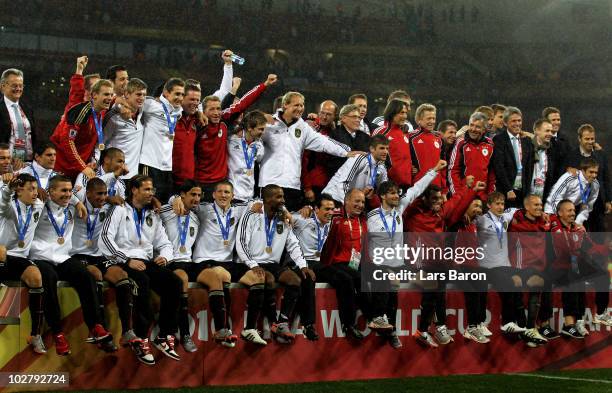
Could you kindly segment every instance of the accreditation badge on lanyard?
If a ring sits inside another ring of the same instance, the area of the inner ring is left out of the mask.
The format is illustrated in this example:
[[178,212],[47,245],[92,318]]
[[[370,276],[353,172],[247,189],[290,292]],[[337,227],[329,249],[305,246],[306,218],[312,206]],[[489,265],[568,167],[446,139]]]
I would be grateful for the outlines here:
[[[351,252],[351,257],[348,266],[354,270],[358,270],[360,265],[361,257],[361,252],[352,247]],[[348,218],[348,222],[349,226],[351,243],[353,240],[353,236],[352,231],[353,233],[352,223],[350,218]],[[362,227],[361,222],[358,217],[359,227],[359,240],[361,243],[362,231]]]

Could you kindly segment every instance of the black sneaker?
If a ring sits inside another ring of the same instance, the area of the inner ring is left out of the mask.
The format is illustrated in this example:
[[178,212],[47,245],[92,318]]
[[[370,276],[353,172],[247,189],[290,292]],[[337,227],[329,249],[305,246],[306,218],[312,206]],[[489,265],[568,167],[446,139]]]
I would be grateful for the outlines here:
[[580,339],[584,339],[584,337],[576,328],[574,324],[570,325],[564,325],[561,331],[561,334],[567,337],[571,338]]
[[357,340],[361,340],[365,337],[363,335],[358,329],[355,325],[351,326],[343,326],[342,329],[345,334],[345,335],[348,339],[349,337]]
[[160,351],[165,355],[169,357],[174,360],[180,360],[180,356],[176,353],[174,345],[174,339],[175,339],[173,335],[169,335],[164,338],[160,336],[156,337],[153,341],[153,345]]
[[560,337],[560,335],[548,325],[544,326],[539,329],[539,333],[544,337],[549,340],[552,340]]
[[319,338],[319,336],[314,325],[310,325],[304,326],[303,331],[304,336],[309,340],[312,341],[317,341]]
[[148,339],[143,340],[137,337],[129,341],[128,345],[131,347],[139,361],[147,365],[154,365],[155,363],[154,357],[151,353]]

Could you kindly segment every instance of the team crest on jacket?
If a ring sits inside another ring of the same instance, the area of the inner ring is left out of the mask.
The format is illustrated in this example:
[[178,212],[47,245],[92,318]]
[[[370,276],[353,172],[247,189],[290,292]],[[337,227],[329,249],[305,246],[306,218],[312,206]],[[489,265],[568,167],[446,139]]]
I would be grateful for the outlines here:
[[194,122],[192,125],[192,128],[195,132],[197,129],[196,125]]
[[397,214],[396,219],[397,224],[400,224],[400,216],[398,215]]
[[146,220],[146,224],[150,227],[152,227],[153,223],[153,220],[151,216],[149,216],[151,215],[147,216],[145,222]]
[[35,223],[38,222],[39,216],[40,216],[39,212],[35,212],[37,213],[34,213],[33,218]]
[[223,130],[221,129],[220,128],[218,132],[218,136],[220,139],[223,135]]
[[295,130],[295,136],[296,138],[300,138],[301,137],[301,133],[302,133],[301,129],[297,128]]
[[71,211],[69,209],[67,213],[68,217],[68,221],[72,221],[73,220],[73,216]]
[[190,237],[194,237],[195,233],[195,229],[194,227],[190,227]]
[[487,148],[483,148],[482,151],[483,156],[485,156],[485,158],[488,154],[489,153]]
[[434,146],[439,149],[440,147],[440,145],[438,141],[434,141]]
[[103,220],[107,217],[106,216],[105,212],[100,212],[99,215],[99,220],[101,221],[105,221]]
[[507,232],[508,228],[508,223],[509,222],[505,221],[504,220],[503,225],[504,230],[506,230]]
[[231,217],[230,220],[230,226],[233,226],[235,222],[235,217]]
[[75,129],[70,129],[69,134],[69,138],[74,139],[77,135],[77,130]]

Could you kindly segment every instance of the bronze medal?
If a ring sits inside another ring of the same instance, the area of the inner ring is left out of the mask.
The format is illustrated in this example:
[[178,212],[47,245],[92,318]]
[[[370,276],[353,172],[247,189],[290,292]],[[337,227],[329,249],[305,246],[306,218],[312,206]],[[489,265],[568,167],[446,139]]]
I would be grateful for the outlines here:
[[272,252],[272,248],[271,246],[267,246],[265,249],[266,253],[271,254]]
[[101,143],[98,145],[98,149],[101,151],[103,151],[105,148],[105,144],[103,143]]
[[249,177],[253,176],[253,170],[251,169],[247,169],[246,171],[246,175]]
[[225,240],[224,239],[223,244],[225,247],[229,246],[229,240]]
[[168,134],[168,138],[172,141],[174,140],[174,134]]
[[320,251],[316,251],[315,254],[316,257],[320,257],[321,254]]
[[24,248],[25,246],[25,241],[23,240],[19,240],[17,244],[19,248]]
[[58,237],[57,239],[57,243],[61,245],[63,245],[65,241],[64,237]]
[[179,249],[180,253],[186,253],[187,251],[187,250],[186,246],[182,245],[181,245]]
[[85,245],[88,247],[92,247],[93,245],[93,241],[91,239],[87,239],[89,240],[86,240]]

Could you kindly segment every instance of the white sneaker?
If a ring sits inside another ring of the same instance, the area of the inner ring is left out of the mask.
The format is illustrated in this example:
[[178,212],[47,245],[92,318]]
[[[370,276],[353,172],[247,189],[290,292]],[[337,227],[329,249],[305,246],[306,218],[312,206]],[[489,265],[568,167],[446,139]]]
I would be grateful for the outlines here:
[[47,350],[43,340],[40,334],[30,337],[29,345],[30,344],[31,345],[34,352],[40,354],[46,354]]
[[607,326],[612,326],[612,316],[608,313],[604,313],[600,314],[596,314],[593,320],[593,322]]
[[548,340],[541,335],[536,328],[531,328],[522,333],[522,337],[526,342],[528,346],[534,348],[540,345],[542,345],[548,342]]
[[376,317],[371,321],[369,322],[368,326],[371,330],[378,331],[389,331],[393,329],[392,325],[388,323],[386,316],[378,316],[380,317]]
[[245,340],[256,344],[263,345],[267,345],[267,342],[263,339],[261,337],[259,333],[256,329],[246,329],[241,331],[241,338]]
[[482,333],[485,337],[491,337],[493,334],[488,328],[487,324],[483,322],[479,324],[478,327]]
[[463,336],[467,339],[474,341],[478,343],[482,343],[482,344],[490,342],[490,339],[487,338],[482,331],[480,327],[481,326],[468,326],[468,328],[464,331]]
[[436,327],[436,331],[434,335],[434,336],[439,343],[443,345],[450,344],[448,343],[454,342],[454,340],[448,333],[448,331],[446,325],[441,325]]
[[509,334],[522,333],[526,331],[528,329],[519,326],[514,322],[509,322],[501,327],[500,330],[505,333]]
[[[577,320],[575,326],[576,330],[582,335],[585,336],[589,335],[589,331],[586,329],[585,322],[584,320]],[[593,322],[596,323],[595,320],[598,318],[595,318]]]

